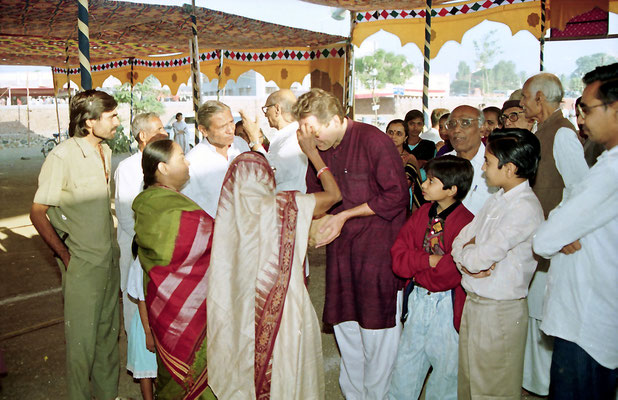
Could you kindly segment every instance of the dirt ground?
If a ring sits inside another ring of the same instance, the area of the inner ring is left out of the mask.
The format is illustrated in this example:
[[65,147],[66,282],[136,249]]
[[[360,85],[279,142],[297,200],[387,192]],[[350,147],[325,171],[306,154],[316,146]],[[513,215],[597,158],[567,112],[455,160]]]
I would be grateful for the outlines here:
[[[65,377],[65,352],[60,272],[50,252],[32,226],[28,217],[29,210],[37,185],[37,177],[44,159],[39,148],[0,149],[0,277],[0,347],[8,368],[8,374],[0,379],[0,399],[23,399],[36,400],[66,398]],[[323,329],[322,339],[326,379],[326,399],[343,399],[338,385],[339,357],[332,330],[327,327]],[[311,279],[309,285],[310,295],[317,313],[321,317],[324,300],[324,285],[325,255],[323,250],[310,250]],[[122,331],[120,339],[121,367],[119,393],[121,399],[141,399],[139,385],[135,383],[124,367],[126,360],[126,336]],[[114,156],[113,168],[129,154]],[[523,400],[537,398],[523,396]]]

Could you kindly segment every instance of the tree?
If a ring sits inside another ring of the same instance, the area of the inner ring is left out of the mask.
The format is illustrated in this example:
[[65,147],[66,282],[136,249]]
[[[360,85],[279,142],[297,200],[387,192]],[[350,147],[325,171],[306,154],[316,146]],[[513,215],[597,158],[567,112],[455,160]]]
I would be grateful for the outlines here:
[[514,62],[501,60],[492,68],[489,74],[489,87],[493,90],[499,89],[504,91],[508,90],[512,90],[520,88],[520,75],[516,71],[516,66]]
[[379,49],[374,54],[356,59],[355,66],[357,76],[364,86],[368,88],[373,88],[375,78],[375,84],[377,88],[382,88],[388,83],[401,85],[405,83],[412,75],[414,71],[414,66],[408,63],[405,56]]
[[576,61],[577,67],[569,77],[564,79],[561,78],[562,83],[565,90],[577,93],[581,93],[584,87],[581,78],[587,73],[599,66],[611,64],[617,61],[615,57],[605,53],[596,53],[591,55],[579,57]]
[[492,30],[487,34],[482,42],[474,41],[474,46],[477,58],[476,63],[477,69],[482,72],[482,87],[483,93],[487,93],[491,91],[489,76],[489,64],[493,62],[498,55],[502,53],[498,40],[492,38],[496,37],[496,30]]
[[[133,114],[138,114],[148,112],[154,112],[160,115],[165,111],[164,105],[157,100],[158,96],[165,91],[159,87],[159,81],[152,75],[146,78],[143,83],[137,83],[133,88],[133,92],[132,96],[130,83],[126,83],[114,89],[113,96],[119,104],[125,103],[132,104]],[[131,142],[133,139],[131,135],[125,133],[122,124],[117,129],[116,133],[113,139],[107,142],[114,153],[123,153],[129,151]]]
[[465,95],[469,94],[471,87],[471,80],[472,76],[470,66],[464,61],[460,61],[458,65],[458,70],[456,74],[456,79],[451,83],[450,92],[453,95]]

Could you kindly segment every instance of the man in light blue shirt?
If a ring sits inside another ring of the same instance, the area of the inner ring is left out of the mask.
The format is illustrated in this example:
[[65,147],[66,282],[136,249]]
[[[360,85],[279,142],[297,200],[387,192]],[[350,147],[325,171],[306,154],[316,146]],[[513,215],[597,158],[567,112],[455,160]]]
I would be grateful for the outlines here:
[[579,110],[592,140],[604,145],[606,150],[586,176],[574,189],[572,195],[550,213],[548,220],[538,229],[533,241],[534,252],[542,256],[560,260],[549,269],[541,329],[547,334],[555,337],[551,368],[550,399],[605,399],[614,397],[618,375],[618,297],[616,291],[618,280],[618,249],[615,244],[618,233],[618,127],[618,64],[596,68],[584,76],[585,88]]

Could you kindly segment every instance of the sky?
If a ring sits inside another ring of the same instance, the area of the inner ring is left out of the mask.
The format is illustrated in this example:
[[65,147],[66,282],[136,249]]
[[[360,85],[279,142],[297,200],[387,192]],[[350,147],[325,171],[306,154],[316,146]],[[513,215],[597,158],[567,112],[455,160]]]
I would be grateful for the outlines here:
[[[522,31],[513,36],[507,25],[486,21],[473,28],[464,35],[461,44],[453,41],[447,42],[431,63],[431,74],[449,74],[452,80],[455,76],[459,62],[466,61],[474,71],[475,58],[474,41],[481,41],[490,35],[497,40],[502,51],[495,61],[508,60],[515,62],[517,71],[525,71],[528,76],[539,71],[539,42],[528,32]],[[349,13],[345,13],[345,18],[339,22],[330,16],[336,9],[295,0],[197,0],[195,5],[280,24],[338,35],[348,36],[350,27]],[[553,42],[545,42],[545,70],[557,74],[570,74],[576,67],[575,61],[579,57],[601,52],[608,53],[618,58],[618,39]],[[402,47],[399,40],[396,36],[386,32],[378,32],[365,40],[355,52],[356,57],[372,54],[375,49],[382,49],[405,55],[409,62],[417,66],[417,70],[422,68],[422,52],[415,44],[408,44]],[[35,71],[48,71],[49,67],[0,66],[0,74],[4,72]],[[181,5],[188,1],[178,0],[142,0],[137,2],[170,5]],[[618,33],[618,16],[610,13],[610,33]]]

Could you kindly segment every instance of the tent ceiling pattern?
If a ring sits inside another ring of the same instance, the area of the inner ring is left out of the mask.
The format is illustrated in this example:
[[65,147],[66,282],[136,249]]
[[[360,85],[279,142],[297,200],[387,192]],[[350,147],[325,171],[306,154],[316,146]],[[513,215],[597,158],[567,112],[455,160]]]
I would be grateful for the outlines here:
[[[147,58],[150,54],[187,53],[191,30],[189,8],[183,7],[154,5],[102,0],[90,0],[89,5],[90,56],[93,63],[130,57]],[[61,66],[65,64],[65,47],[68,41],[71,60],[77,60],[77,2],[73,0],[0,0],[0,64],[9,65],[16,64]],[[198,44],[203,48],[243,49],[288,47],[312,47],[328,45],[346,40],[347,38],[274,24],[197,7]]]
[[[339,7],[354,11],[388,10],[399,9],[412,9],[423,8],[427,5],[425,0],[303,0],[306,2],[334,7]],[[432,3],[433,6],[450,2],[453,0],[434,0]]]

